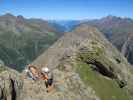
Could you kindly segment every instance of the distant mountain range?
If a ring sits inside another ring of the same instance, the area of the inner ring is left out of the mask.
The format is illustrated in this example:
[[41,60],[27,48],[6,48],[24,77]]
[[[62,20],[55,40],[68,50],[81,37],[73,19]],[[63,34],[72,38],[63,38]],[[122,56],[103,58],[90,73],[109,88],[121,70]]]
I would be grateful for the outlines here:
[[25,65],[29,63],[39,55],[42,54],[40,53],[49,47],[49,46],[55,42],[60,35],[60,31],[59,33],[56,29],[46,21],[39,19],[27,19],[22,16],[15,16],[11,14],[6,14],[2,16],[0,16],[0,60],[10,67],[14,68],[18,70],[19,70],[23,69]]
[[[98,28],[108,39],[111,43],[117,47],[119,51],[122,51],[122,49],[124,45],[128,39],[129,38],[133,35],[133,20],[129,18],[124,18],[113,16],[109,16],[105,17],[101,19],[97,20],[93,20],[85,22],[87,24]],[[128,59],[131,64],[133,64],[133,58],[128,56],[129,57]],[[133,56],[133,53],[130,53],[130,56]],[[127,55],[124,56],[127,57]],[[129,49],[125,49],[127,50]],[[127,52],[129,51],[125,51]]]
[[[60,37],[66,32],[72,31],[73,30],[77,27],[82,24],[86,24],[97,28],[107,37],[109,41],[117,47],[119,51],[122,51],[123,55],[127,58],[130,63],[133,64],[133,56],[132,43],[130,38],[130,43],[129,40],[130,36],[132,36],[133,32],[133,20],[129,18],[124,18],[113,16],[108,16],[100,19],[90,20],[48,20],[48,21],[40,19],[36,19],[32,18],[33,19],[27,19],[20,15],[19,16],[15,16],[9,13],[4,15],[0,16],[0,61],[4,63],[9,66],[18,70],[22,70],[26,64],[30,63],[31,62],[56,41]],[[130,47],[130,53],[126,53],[124,52],[129,52],[129,45]],[[128,46],[125,46],[126,45],[128,41]]]
[[86,24],[97,27],[100,31],[104,33],[111,42],[112,42],[120,51],[124,43],[130,35],[131,34],[133,33],[133,27],[132,29],[133,25],[133,20],[128,18],[124,18],[112,16],[107,16],[107,17],[97,20],[92,20],[84,23],[88,23]]
[[[133,20],[130,18],[123,18],[109,15],[109,16],[99,19],[91,20],[81,20],[77,21],[79,20],[71,21],[54,21],[56,24],[62,26],[64,31],[70,31],[74,29],[76,27],[82,24],[85,24],[96,27],[97,28],[103,33],[112,44],[116,46],[119,51],[123,51],[122,49],[125,43],[127,42],[128,38],[133,35]],[[133,63],[133,50],[130,50],[131,53],[127,54],[129,55],[124,54],[126,58],[128,55],[128,60],[132,65]],[[128,52],[128,50],[129,49],[124,49],[127,50],[126,52]],[[127,43],[130,44],[132,43]]]

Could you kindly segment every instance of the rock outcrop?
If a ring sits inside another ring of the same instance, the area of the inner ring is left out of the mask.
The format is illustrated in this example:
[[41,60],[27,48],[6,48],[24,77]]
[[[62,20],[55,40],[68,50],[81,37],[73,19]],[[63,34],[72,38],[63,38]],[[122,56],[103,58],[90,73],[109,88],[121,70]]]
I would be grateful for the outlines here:
[[0,100],[21,100],[20,95],[21,95],[21,91],[23,86],[23,82],[22,81],[19,73],[15,71],[8,68],[5,68],[5,66],[0,66]]

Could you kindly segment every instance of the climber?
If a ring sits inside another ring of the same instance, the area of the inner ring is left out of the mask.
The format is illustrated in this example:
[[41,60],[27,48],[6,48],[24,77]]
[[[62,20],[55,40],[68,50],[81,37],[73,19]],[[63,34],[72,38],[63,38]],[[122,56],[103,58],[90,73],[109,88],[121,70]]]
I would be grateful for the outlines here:
[[32,65],[28,65],[27,73],[29,77],[30,76],[33,80],[35,80],[39,79],[39,71],[36,67]]
[[47,92],[50,92],[52,90],[53,86],[53,76],[52,72],[50,72],[49,68],[45,67],[43,69],[42,67],[42,72],[45,78],[44,77],[46,88],[47,88]]

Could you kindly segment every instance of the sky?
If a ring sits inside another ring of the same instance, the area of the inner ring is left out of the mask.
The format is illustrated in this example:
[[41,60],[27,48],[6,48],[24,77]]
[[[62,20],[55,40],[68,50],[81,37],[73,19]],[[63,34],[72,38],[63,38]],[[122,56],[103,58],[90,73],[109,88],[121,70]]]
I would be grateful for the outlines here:
[[10,13],[16,15],[23,15],[24,17],[31,18],[36,18],[49,19],[64,20],[77,19],[75,20],[82,19],[94,19],[103,17],[109,15],[111,15],[123,17],[128,17],[133,18],[133,0],[0,0],[0,15],[2,15],[6,13]]

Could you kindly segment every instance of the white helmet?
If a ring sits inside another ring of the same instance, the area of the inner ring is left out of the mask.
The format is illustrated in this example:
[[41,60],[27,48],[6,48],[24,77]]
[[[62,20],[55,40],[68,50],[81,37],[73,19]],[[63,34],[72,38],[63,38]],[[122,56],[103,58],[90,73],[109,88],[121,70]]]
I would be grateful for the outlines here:
[[41,71],[45,72],[49,72],[49,71],[48,67],[45,67],[41,69],[43,70]]
[[26,73],[30,71],[27,69],[24,70]]

